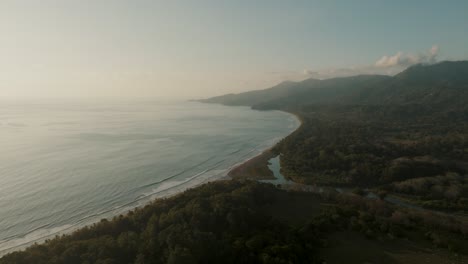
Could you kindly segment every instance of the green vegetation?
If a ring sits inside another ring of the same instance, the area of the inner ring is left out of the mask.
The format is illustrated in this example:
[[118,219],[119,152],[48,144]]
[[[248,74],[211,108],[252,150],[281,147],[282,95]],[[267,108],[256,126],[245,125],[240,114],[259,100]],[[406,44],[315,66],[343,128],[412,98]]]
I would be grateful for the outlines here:
[[[110,221],[104,220],[92,226],[81,229],[70,235],[55,238],[41,245],[35,245],[22,252],[15,252],[0,259],[0,263],[219,263],[321,263],[331,257],[320,252],[327,252],[333,248],[330,243],[345,233],[351,233],[365,242],[380,243],[393,243],[405,241],[416,248],[407,248],[408,254],[420,254],[420,248],[433,248],[440,252],[433,257],[449,257],[456,261],[464,261],[467,248],[468,227],[458,220],[443,218],[434,214],[418,213],[395,208],[380,200],[370,200],[359,196],[325,193],[320,196],[312,193],[283,191],[271,185],[248,181],[229,180],[206,184],[171,198],[158,200],[125,216],[119,216]],[[364,247],[355,252],[371,260],[376,256],[367,254]],[[377,254],[386,246],[377,246]],[[402,248],[384,248],[397,252]],[[392,258],[387,257],[384,261],[391,263]]]
[[434,112],[421,113],[416,110],[411,111],[412,107],[408,105],[399,109],[407,109],[408,114],[403,116],[398,112],[394,113],[392,107],[387,106],[305,107],[297,111],[303,120],[303,125],[299,130],[276,146],[274,151],[280,153],[283,173],[297,182],[312,184],[355,187],[365,187],[383,190],[398,195],[404,195],[405,199],[424,207],[438,210],[468,212],[468,191],[467,178],[468,152],[468,125],[466,121],[448,117],[443,113]]
[[466,172],[464,166],[468,158],[468,124],[429,114],[412,118],[406,115],[407,120],[400,120],[399,114],[385,113],[389,109],[384,106],[380,108],[374,107],[357,106],[331,108],[309,107],[301,109],[298,113],[302,116],[303,122],[302,127],[275,147],[275,151],[282,154],[282,168],[285,174],[299,182],[325,184],[357,186],[372,186],[388,184],[413,178],[461,174]]

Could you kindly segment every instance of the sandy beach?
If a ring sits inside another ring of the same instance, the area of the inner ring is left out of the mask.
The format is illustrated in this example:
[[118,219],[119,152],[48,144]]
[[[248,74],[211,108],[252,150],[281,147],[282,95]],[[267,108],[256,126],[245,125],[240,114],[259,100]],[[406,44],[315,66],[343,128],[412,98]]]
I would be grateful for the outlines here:
[[[279,155],[275,153],[271,150],[279,143],[275,143],[274,145],[269,148],[265,150],[260,154],[243,162],[239,165],[235,166],[228,172],[227,176],[233,179],[242,179],[265,180],[271,180],[275,179],[272,171],[268,168],[269,160]],[[302,119],[296,113],[286,112],[292,115],[299,121],[299,126],[286,137],[287,137],[297,131],[302,125]]]

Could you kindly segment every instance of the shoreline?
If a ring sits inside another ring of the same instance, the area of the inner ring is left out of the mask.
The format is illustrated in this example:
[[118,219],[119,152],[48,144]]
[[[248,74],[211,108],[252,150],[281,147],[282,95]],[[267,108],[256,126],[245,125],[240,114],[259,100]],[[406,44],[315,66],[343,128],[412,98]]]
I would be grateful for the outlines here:
[[[105,210],[97,214],[101,217],[94,218],[96,215],[87,216],[75,223],[55,227],[39,229],[32,231],[24,236],[9,240],[4,240],[0,242],[8,247],[0,249],[0,258],[7,254],[14,252],[23,250],[34,244],[40,244],[59,236],[70,234],[78,230],[97,223],[104,219],[110,220],[120,215],[125,215],[138,208],[141,208],[158,199],[163,199],[175,196],[184,192],[189,189],[195,188],[208,182],[222,180],[232,180],[226,174],[232,167],[220,170],[215,169],[210,170],[206,170],[182,181],[172,181],[174,185],[161,190],[155,189],[154,192],[146,195],[144,194],[135,200],[119,206]],[[212,171],[212,174],[206,173]]]
[[276,179],[272,171],[268,167],[270,159],[279,156],[272,152],[272,150],[281,140],[288,137],[299,130],[303,125],[303,120],[297,113],[279,110],[276,110],[292,115],[297,120],[299,124],[296,129],[280,140],[268,148],[264,150],[259,154],[253,157],[242,162],[238,165],[233,167],[229,172],[227,176],[233,179],[242,179],[265,180],[272,180]]
[[[119,215],[125,215],[138,208],[143,207],[155,200],[167,198],[180,194],[187,190],[194,188],[209,182],[216,181],[238,179],[231,176],[231,171],[245,167],[245,164],[251,162],[256,165],[263,158],[266,153],[271,155],[271,149],[279,143],[283,139],[287,137],[299,129],[302,125],[302,120],[294,113],[284,111],[280,111],[290,115],[297,119],[298,126],[287,135],[272,143],[272,145],[262,150],[256,150],[261,152],[251,157],[248,152],[246,159],[241,160],[225,169],[219,169],[213,168],[197,174],[182,181],[176,181],[172,182],[174,185],[162,190],[157,189],[152,193],[141,197],[133,201],[115,208],[111,208],[100,213],[101,217],[90,220],[89,219],[97,216],[95,215],[88,216],[73,224],[69,224],[61,226],[39,229],[32,231],[24,236],[8,240],[0,241],[6,248],[0,248],[0,258],[7,254],[14,252],[23,250],[34,244],[40,244],[59,236],[70,234],[78,230],[97,223],[103,219],[110,220]],[[271,174],[270,178],[263,179],[275,179],[268,167],[268,158],[264,164]],[[213,174],[204,175],[205,173],[212,171]],[[251,177],[245,177],[245,179],[255,179]]]

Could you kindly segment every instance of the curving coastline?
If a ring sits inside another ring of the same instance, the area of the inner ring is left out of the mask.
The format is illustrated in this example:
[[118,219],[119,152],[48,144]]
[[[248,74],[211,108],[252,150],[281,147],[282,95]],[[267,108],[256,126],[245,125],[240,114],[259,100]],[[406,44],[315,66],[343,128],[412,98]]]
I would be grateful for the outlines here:
[[143,206],[155,199],[170,197],[190,189],[212,181],[221,180],[228,180],[232,178],[230,172],[237,168],[245,166],[245,164],[262,157],[282,139],[290,135],[299,129],[302,123],[299,117],[293,113],[285,112],[293,117],[297,121],[292,128],[289,134],[284,137],[274,139],[268,147],[261,146],[253,149],[244,155],[238,160],[226,168],[220,168],[223,164],[219,163],[187,179],[181,181],[168,179],[164,179],[159,183],[163,184],[151,192],[140,196],[134,201],[93,214],[86,216],[74,223],[61,226],[45,226],[31,231],[24,236],[0,241],[0,257],[4,255],[15,251],[22,250],[35,243],[42,243],[57,236],[69,234],[84,227],[91,225],[105,219],[110,219],[113,217],[127,213],[135,208]]
[[[234,167],[229,171],[228,176],[234,179],[244,179],[267,180],[272,180],[276,179],[274,176],[272,171],[268,167],[270,159],[275,157],[278,155],[272,152],[272,150],[279,142],[277,142],[270,147],[266,149],[256,156],[245,161],[238,165]],[[288,137],[300,129],[303,125],[303,120],[301,116],[293,112],[281,111],[290,114],[295,117],[299,124],[293,131],[284,138]]]

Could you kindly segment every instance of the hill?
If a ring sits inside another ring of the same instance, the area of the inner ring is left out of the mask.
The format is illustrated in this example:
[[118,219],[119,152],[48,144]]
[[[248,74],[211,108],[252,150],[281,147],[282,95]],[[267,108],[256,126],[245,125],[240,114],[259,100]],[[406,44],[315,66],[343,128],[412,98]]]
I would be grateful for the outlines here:
[[242,105],[251,106],[256,109],[290,109],[302,105],[316,104],[365,105],[398,104],[417,104],[435,106],[441,109],[461,109],[466,110],[466,102],[468,102],[468,61],[458,61],[452,62],[447,61],[430,65],[415,65],[392,77],[379,75],[363,75],[322,80],[310,79],[299,82],[284,82],[267,89],[237,94],[232,94],[206,99],[199,101],[209,103],[219,103],[229,105]]
[[382,85],[373,87],[362,91],[358,98],[357,102],[365,103],[384,104],[428,104],[443,108],[464,107],[468,101],[468,61],[449,62],[448,61],[430,65],[415,65],[396,75],[387,82]]
[[319,104],[334,103],[344,103],[348,101],[361,90],[372,86],[389,79],[391,77],[380,75],[361,75],[349,77],[337,78],[324,80],[308,79],[298,82],[286,81],[267,89],[253,91],[237,94],[231,94],[200,100],[200,102],[209,103],[217,103],[236,106],[250,106],[260,109],[266,109],[281,108],[294,105],[315,103]]

